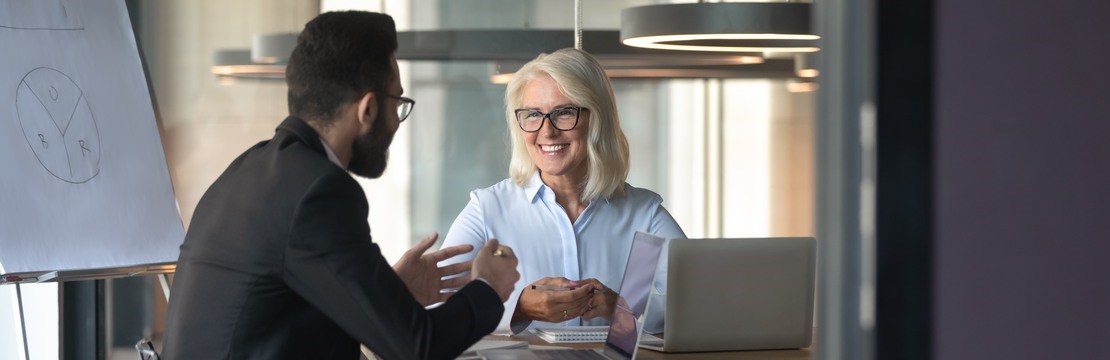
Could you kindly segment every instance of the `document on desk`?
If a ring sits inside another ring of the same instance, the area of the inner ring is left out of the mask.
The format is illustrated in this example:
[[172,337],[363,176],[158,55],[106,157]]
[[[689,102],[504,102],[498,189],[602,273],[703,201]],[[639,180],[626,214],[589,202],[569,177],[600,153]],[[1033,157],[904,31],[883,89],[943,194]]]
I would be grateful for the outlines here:
[[606,341],[609,326],[566,326],[562,327],[550,327],[536,328],[531,331],[542,339],[550,343],[583,343],[602,342]]

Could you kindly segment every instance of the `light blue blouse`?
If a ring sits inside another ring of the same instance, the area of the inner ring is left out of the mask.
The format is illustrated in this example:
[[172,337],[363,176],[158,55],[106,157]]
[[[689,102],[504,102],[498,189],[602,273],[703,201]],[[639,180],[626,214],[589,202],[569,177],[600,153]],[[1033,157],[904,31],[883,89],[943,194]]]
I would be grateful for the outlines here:
[[[542,182],[537,172],[526,187],[520,187],[509,178],[487,188],[471,191],[470,201],[456,219],[445,238],[443,247],[470,243],[476,250],[446,261],[440,265],[471,260],[488,239],[494,238],[514,250],[519,260],[518,270],[521,276],[505,306],[505,312],[494,334],[506,335],[526,330],[521,324],[509,324],[520,294],[524,287],[544,277],[563,277],[573,280],[595,278],[615,291],[619,289],[635,231],[645,231],[669,239],[686,237],[679,225],[662,205],[662,198],[652,191],[625,184],[625,196],[592,201],[575,222],[571,223],[563,207],[556,202],[554,192]],[[665,246],[657,271],[645,327],[646,331],[659,332],[663,330],[663,312],[665,308],[667,254]],[[576,318],[559,324],[534,321],[527,327],[569,325],[609,325],[602,317],[587,321]]]

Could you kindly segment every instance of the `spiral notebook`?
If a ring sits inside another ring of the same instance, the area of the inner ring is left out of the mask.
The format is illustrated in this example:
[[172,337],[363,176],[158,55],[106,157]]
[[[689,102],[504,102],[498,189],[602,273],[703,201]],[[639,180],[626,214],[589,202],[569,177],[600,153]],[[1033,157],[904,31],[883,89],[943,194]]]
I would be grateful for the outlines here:
[[550,343],[577,343],[604,342],[608,334],[609,326],[572,326],[568,327],[557,327],[535,328],[532,332],[542,339]]

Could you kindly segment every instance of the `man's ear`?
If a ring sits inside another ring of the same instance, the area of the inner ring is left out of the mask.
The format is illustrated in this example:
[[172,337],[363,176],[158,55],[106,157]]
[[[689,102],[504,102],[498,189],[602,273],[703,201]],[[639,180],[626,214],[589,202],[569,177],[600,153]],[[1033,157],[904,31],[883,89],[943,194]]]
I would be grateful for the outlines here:
[[375,95],[373,92],[368,92],[358,100],[358,117],[357,117],[361,130],[365,131],[372,128],[377,119],[378,110]]

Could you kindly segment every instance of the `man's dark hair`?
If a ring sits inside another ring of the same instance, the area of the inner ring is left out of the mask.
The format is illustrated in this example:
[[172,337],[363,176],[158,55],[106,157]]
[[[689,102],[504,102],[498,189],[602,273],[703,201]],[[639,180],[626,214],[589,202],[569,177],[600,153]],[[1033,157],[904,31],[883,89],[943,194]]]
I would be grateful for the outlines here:
[[288,86],[288,104],[290,114],[309,120],[315,120],[327,123],[334,119],[341,105],[355,100],[369,91],[385,91],[393,75],[390,56],[397,50],[395,23],[391,17],[383,14],[357,11],[324,13],[307,23],[297,40],[297,44],[290,57],[286,70],[286,79]]

